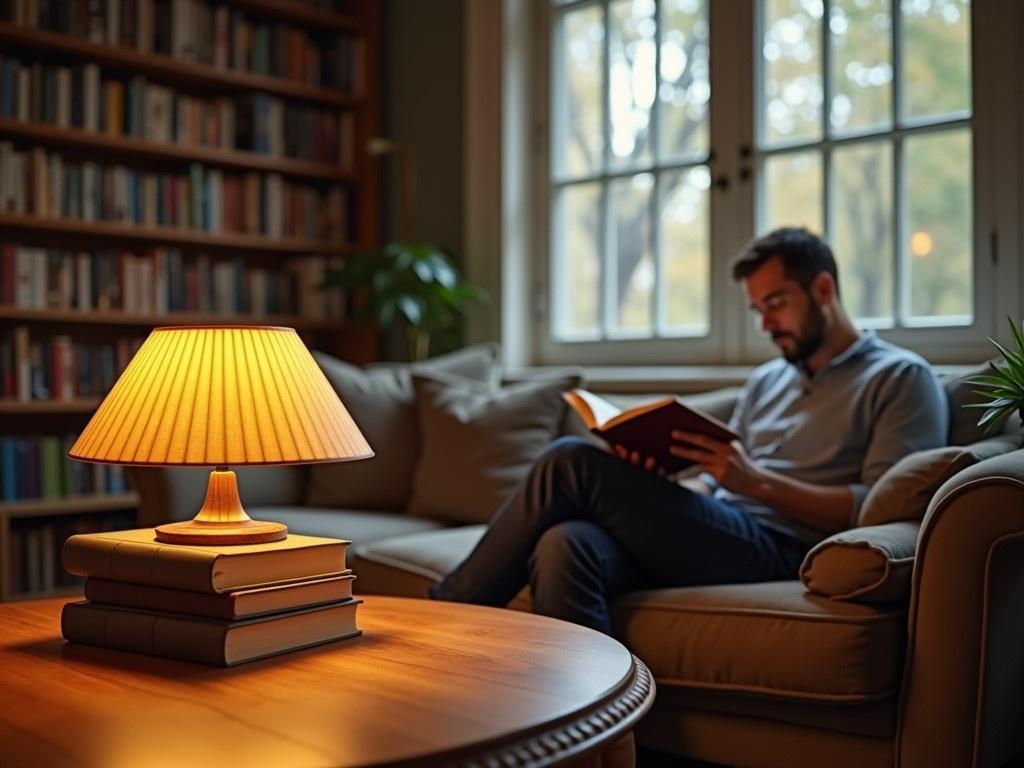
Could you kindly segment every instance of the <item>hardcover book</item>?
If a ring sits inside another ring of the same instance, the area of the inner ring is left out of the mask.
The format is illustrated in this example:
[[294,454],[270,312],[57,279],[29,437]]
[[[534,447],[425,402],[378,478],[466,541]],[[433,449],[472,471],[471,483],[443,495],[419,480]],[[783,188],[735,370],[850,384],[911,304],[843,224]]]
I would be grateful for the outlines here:
[[85,601],[68,603],[63,607],[61,621],[62,636],[68,641],[114,649],[220,666],[229,666],[362,634],[355,623],[356,609],[361,600],[349,600],[344,602],[268,616],[231,622],[95,604]]
[[345,570],[345,555],[349,541],[291,534],[284,540],[262,544],[190,546],[157,542],[153,528],[74,535],[64,543],[62,561],[66,571],[76,575],[208,593],[222,593],[270,583],[318,578]]
[[675,429],[727,442],[741,438],[722,421],[688,406],[676,397],[667,397],[624,410],[594,394],[577,388],[562,395],[580,417],[590,431],[612,445],[621,445],[630,452],[636,451],[644,458],[650,457],[670,475],[692,466],[694,462],[671,454],[668,448],[679,443],[670,436]]
[[93,603],[190,615],[231,621],[304,608],[351,599],[354,576],[350,571],[317,579],[268,585],[218,594],[212,594],[89,577],[85,584],[85,598]]

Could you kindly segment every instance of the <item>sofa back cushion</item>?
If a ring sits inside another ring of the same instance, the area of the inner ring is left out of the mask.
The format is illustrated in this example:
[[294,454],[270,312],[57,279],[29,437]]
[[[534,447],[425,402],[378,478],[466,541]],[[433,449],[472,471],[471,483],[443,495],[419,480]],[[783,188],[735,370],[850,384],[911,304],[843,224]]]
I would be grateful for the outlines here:
[[919,529],[919,522],[905,521],[876,526],[856,528],[833,535],[820,542],[807,553],[800,569],[800,578],[810,591],[835,599],[869,603],[886,603],[903,602],[909,599],[910,583]]
[[395,510],[404,509],[408,501],[420,442],[412,377],[414,371],[449,373],[477,382],[487,390],[498,380],[498,346],[493,344],[482,344],[415,364],[391,364],[362,369],[320,352],[313,353],[325,374],[374,451],[375,457],[361,461],[311,465],[306,503],[311,506]]
[[496,391],[477,382],[434,374],[413,376],[417,399],[418,423],[422,441],[409,504],[409,513],[464,523],[486,522],[528,472],[533,461],[557,434],[567,408],[561,393],[580,385],[580,376],[570,375],[525,381]]
[[1018,432],[1000,435],[964,446],[953,446],[916,452],[905,457],[888,469],[871,488],[860,510],[857,526],[874,526],[901,520],[922,520],[933,495],[944,482],[965,468],[986,459],[1020,448],[1022,435]]

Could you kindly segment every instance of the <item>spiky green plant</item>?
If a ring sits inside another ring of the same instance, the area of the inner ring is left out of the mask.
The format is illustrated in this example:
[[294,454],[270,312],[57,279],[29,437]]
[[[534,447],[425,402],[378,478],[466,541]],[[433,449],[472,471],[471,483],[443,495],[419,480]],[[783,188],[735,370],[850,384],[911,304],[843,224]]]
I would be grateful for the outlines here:
[[986,402],[972,403],[964,406],[985,409],[978,422],[978,426],[983,426],[988,431],[995,425],[1001,423],[1005,417],[1024,407],[1024,338],[1013,319],[1008,317],[1013,343],[1014,350],[1009,350],[993,339],[990,339],[1003,357],[1003,365],[989,364],[992,373],[971,378],[966,383],[985,388],[973,391],[979,396],[987,398]]

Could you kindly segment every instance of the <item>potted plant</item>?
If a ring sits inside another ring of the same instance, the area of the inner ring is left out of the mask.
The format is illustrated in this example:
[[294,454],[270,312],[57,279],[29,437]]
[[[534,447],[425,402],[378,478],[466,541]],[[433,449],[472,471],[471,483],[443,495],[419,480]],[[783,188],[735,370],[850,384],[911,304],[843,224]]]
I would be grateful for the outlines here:
[[486,293],[465,281],[449,256],[435,246],[420,243],[392,242],[378,250],[352,255],[341,268],[326,270],[322,288],[344,288],[355,301],[357,317],[374,322],[382,329],[404,333],[410,361],[422,360],[430,354],[457,347],[461,341],[461,322],[470,303],[486,301]]
[[991,372],[968,380],[969,384],[984,388],[975,390],[975,394],[985,398],[985,402],[968,404],[964,407],[985,408],[978,422],[978,426],[984,426],[987,430],[1000,423],[1009,415],[1016,411],[1024,417],[1024,338],[1012,318],[1008,318],[1012,336],[1013,350],[1009,350],[993,339],[990,339],[1003,357],[1003,365],[989,364]]

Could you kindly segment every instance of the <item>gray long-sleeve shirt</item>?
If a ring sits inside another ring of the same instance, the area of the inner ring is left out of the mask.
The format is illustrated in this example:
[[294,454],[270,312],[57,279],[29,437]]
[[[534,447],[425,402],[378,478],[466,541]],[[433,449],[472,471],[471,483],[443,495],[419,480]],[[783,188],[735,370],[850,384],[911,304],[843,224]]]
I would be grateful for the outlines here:
[[[912,452],[946,444],[949,414],[945,392],[928,363],[916,354],[879,339],[869,331],[810,378],[802,367],[777,359],[758,367],[746,382],[729,423],[742,437],[743,447],[757,465],[795,479],[822,485],[848,485],[853,493],[852,526],[870,486],[895,462]],[[827,535],[797,522],[751,498],[718,487],[714,495],[749,510],[764,525],[791,533],[810,544]]]

